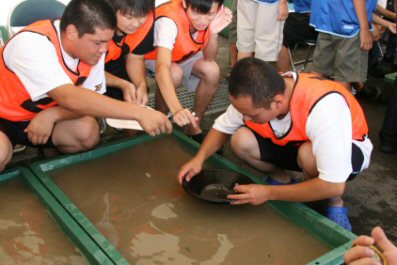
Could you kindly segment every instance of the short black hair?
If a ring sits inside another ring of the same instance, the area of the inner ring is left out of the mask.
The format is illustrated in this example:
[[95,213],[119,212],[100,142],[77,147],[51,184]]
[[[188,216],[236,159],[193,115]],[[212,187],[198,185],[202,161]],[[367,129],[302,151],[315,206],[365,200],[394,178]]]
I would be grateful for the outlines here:
[[283,94],[285,91],[285,83],[283,77],[278,72],[275,67],[268,63],[256,58],[244,58],[236,63],[230,74],[228,87],[230,96],[237,98],[240,96],[251,96],[254,107],[263,107],[268,109],[275,96],[279,94]]
[[63,33],[65,31],[67,26],[72,24],[77,28],[79,36],[80,37],[87,33],[90,34],[94,34],[96,29],[96,28],[105,29],[110,29],[114,30],[117,25],[117,19],[115,14],[111,6],[106,1],[102,0],[72,0],[66,7],[62,16],[60,24],[60,28]]
[[219,5],[219,7],[223,4],[224,0],[185,0],[187,8],[188,7],[190,6],[192,10],[196,11],[203,14],[209,13],[209,12],[211,9],[213,3],[218,3]]
[[154,1],[155,0],[107,0],[109,4],[113,7],[115,14],[118,10],[123,15],[131,15],[135,17],[141,17],[146,16],[151,12],[153,12],[155,6]]

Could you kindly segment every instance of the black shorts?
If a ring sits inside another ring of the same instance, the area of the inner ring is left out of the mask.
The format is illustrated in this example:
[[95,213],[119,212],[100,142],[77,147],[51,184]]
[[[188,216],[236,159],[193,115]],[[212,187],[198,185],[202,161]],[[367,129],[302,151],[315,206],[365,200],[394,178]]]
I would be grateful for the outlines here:
[[[126,68],[126,61],[125,57],[123,57],[118,60],[107,63],[105,67],[105,70],[110,73],[120,78],[128,81],[131,82],[131,81],[128,76],[128,74]],[[116,87],[107,86],[106,90],[105,95],[110,97],[114,99],[122,100],[124,99],[123,95],[122,90]]]
[[14,147],[17,144],[46,148],[47,147],[54,147],[54,145],[52,141],[52,134],[49,138],[46,144],[37,145],[33,145],[29,140],[27,135],[24,131],[28,125],[29,125],[30,121],[27,121],[15,122],[0,118],[0,131],[2,132],[8,137]]
[[285,23],[283,33],[283,46],[287,47],[291,49],[294,48],[295,44],[304,43],[308,40],[313,41],[317,39],[318,32],[314,28],[309,25],[310,21],[310,15],[307,13],[290,13]]
[[[258,143],[260,151],[261,161],[272,164],[282,169],[284,169],[301,172],[302,170],[299,166],[297,161],[298,159],[298,154],[299,146],[294,145],[290,145],[282,146],[274,144],[269,138],[265,138],[253,131]],[[352,159],[351,159],[353,171],[349,176],[348,181],[353,179],[360,173],[362,165],[364,161],[364,156],[360,148],[353,143],[352,144]]]

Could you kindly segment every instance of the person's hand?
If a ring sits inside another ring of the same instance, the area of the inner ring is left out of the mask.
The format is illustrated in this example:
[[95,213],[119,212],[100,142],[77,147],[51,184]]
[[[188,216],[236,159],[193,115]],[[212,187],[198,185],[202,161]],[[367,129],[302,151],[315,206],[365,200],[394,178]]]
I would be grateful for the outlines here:
[[142,105],[146,105],[148,101],[148,99],[147,88],[142,86],[141,86],[137,88],[136,93],[136,104]]
[[135,86],[135,85],[130,82],[126,81],[127,82],[123,82],[123,86],[119,88],[122,90],[124,101],[131,103],[138,104],[140,103],[137,103],[137,90]]
[[234,205],[247,204],[258,205],[264,203],[268,200],[269,200],[269,187],[266,185],[253,184],[249,184],[247,185],[237,185],[234,187],[234,191],[239,194],[232,194],[227,196],[227,198],[232,200],[234,201],[230,203]]
[[231,23],[233,15],[232,16],[232,12],[229,8],[225,7],[221,9],[220,9],[213,20],[211,21],[210,26],[210,30],[212,34],[217,34],[220,32]]
[[371,247],[376,243],[385,258],[388,264],[397,264],[397,248],[393,243],[389,241],[384,232],[380,227],[376,227],[372,230],[371,237],[367,236],[361,236],[352,242],[354,247],[345,253],[344,260],[347,265],[368,265],[375,264],[373,265],[381,264],[378,260],[377,254]]
[[198,124],[198,118],[193,115],[188,108],[183,108],[185,109],[180,109],[174,112],[172,118],[173,120],[178,126],[183,127],[186,125],[190,124],[195,128],[197,128]]
[[360,38],[361,42],[360,47],[363,51],[368,51],[372,48],[373,44],[373,40],[372,35],[369,30],[361,30],[360,33]]
[[283,21],[287,19],[289,14],[288,3],[288,1],[283,1],[285,2],[280,2],[279,5],[279,13],[277,18],[279,21]]
[[202,170],[202,162],[201,162],[196,158],[194,158],[182,166],[178,174],[178,182],[182,184],[184,178],[185,180],[189,182],[190,180]]
[[374,25],[373,27],[373,31],[371,32],[373,40],[373,41],[377,41],[381,38],[381,34],[379,30],[377,25]]
[[50,111],[46,110],[42,110],[44,111],[39,112],[30,122],[28,126],[26,127],[24,131],[27,135],[29,140],[33,145],[46,144],[48,140],[51,135],[55,125],[55,120],[53,116]]
[[172,132],[172,125],[170,121],[167,116],[160,112],[146,107],[142,106],[141,111],[142,111],[141,116],[142,118],[138,120],[139,123],[146,133],[147,133],[152,136],[154,136],[159,135],[163,133],[167,133],[168,134]]
[[396,27],[396,23],[389,22],[387,26],[388,29],[390,29],[388,30],[394,34],[396,34],[397,30]]

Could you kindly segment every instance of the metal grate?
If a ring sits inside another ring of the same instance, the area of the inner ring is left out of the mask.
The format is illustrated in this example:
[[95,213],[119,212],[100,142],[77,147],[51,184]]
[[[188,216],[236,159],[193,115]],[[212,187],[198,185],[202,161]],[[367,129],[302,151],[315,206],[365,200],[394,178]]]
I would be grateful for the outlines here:
[[[205,114],[206,115],[223,111],[228,107],[230,103],[228,95],[227,84],[226,80],[221,80],[218,87],[217,91]],[[190,92],[184,87],[179,87],[177,91],[178,98],[183,106],[188,108],[192,110],[194,103],[195,92]],[[155,102],[155,97],[154,92],[149,94],[149,99],[148,106],[154,108]]]

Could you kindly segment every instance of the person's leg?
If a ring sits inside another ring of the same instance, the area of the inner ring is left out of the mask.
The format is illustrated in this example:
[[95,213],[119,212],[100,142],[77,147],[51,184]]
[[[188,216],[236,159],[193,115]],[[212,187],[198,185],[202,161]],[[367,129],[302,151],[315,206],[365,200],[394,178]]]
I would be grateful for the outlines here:
[[236,44],[237,42],[237,0],[233,0],[232,7],[233,17],[232,21],[230,25],[229,38],[229,50],[230,66],[232,69],[237,61],[237,53],[238,53]]
[[237,14],[238,18],[237,23],[237,42],[236,44],[238,52],[237,59],[238,60],[249,57],[252,57],[255,49],[254,32],[255,34],[255,24],[257,13],[257,9],[258,3],[251,0],[238,0],[237,7]]
[[0,133],[0,172],[2,172],[6,166],[10,161],[12,157],[13,151],[13,147],[11,142],[7,136],[1,130]]
[[310,18],[309,14],[305,13],[290,13],[284,25],[283,34],[283,45],[280,52],[277,67],[280,72],[284,72],[290,69],[290,58],[288,52],[288,46],[292,53],[296,44],[305,44],[307,40],[314,41],[317,39],[318,32],[316,32],[314,28],[310,26]]
[[[273,4],[259,4],[256,15],[254,35],[255,45],[255,57],[260,59],[264,61],[273,63],[277,62],[283,41],[283,32],[285,21],[278,20],[279,10],[279,6],[278,2]],[[262,25],[266,25],[265,27]]]
[[289,54],[288,47],[282,45],[279,55],[278,59],[277,66],[278,71],[283,73],[289,70],[291,66],[290,58]]
[[233,135],[231,139],[231,147],[235,155],[253,167],[267,173],[272,172],[278,169],[275,165],[265,162],[261,160],[261,154],[258,142],[256,137],[254,133],[249,129],[245,127],[242,127],[236,131]]
[[391,97],[390,97],[386,113],[380,133],[380,141],[381,139],[380,151],[384,153],[391,154],[397,152],[397,77],[393,84]]
[[[351,83],[354,82],[365,83],[367,78],[368,60],[368,52],[361,50],[360,46],[361,44],[360,36],[358,35],[351,38],[346,38],[334,36],[332,37],[334,41],[335,45],[336,52],[335,63],[335,81],[339,83],[345,87],[349,91],[354,92],[351,89]],[[345,58],[349,58],[348,60]]]
[[68,120],[64,120],[59,122],[55,125],[52,137],[52,142],[60,152],[65,153],[73,153],[88,150],[92,148],[98,144],[100,137],[99,132],[100,128],[95,118],[89,116],[85,116],[81,118]]
[[[206,111],[216,92],[220,77],[220,70],[218,64],[214,61],[207,61],[202,58],[195,62],[192,69],[192,73],[196,76],[200,78],[199,84],[196,90],[194,105],[194,111],[200,123]],[[198,134],[202,132],[201,128],[193,128],[191,125],[186,128],[187,135],[194,135]]]
[[[267,174],[268,175],[266,181],[268,181],[270,175],[273,183],[286,184],[291,183],[291,178],[283,169],[285,164],[289,163],[285,161],[290,158],[288,154],[286,159],[278,159],[282,154],[274,150],[274,146],[269,139],[265,139],[252,131],[246,127],[242,127],[233,134],[231,141],[231,147],[235,155],[253,167]],[[272,158],[276,157],[276,160],[284,160],[280,163],[274,164]],[[286,168],[291,169],[288,165]],[[294,159],[296,162],[296,155]]]
[[334,69],[336,52],[334,46],[331,35],[326,33],[319,33],[315,49],[313,54],[312,69],[311,73],[317,74],[323,76],[327,76],[332,77],[334,74]]

